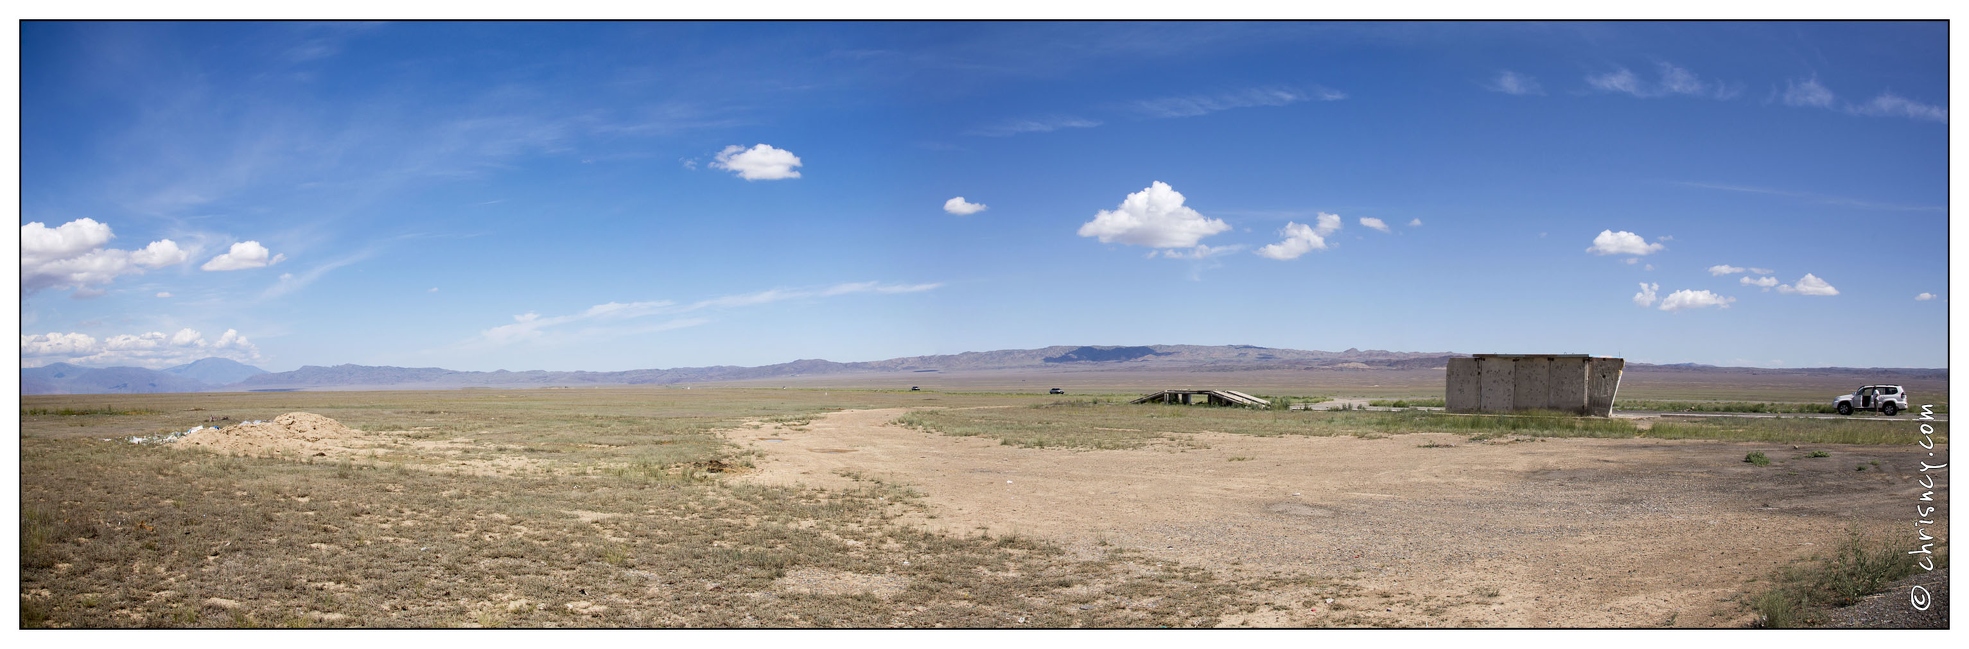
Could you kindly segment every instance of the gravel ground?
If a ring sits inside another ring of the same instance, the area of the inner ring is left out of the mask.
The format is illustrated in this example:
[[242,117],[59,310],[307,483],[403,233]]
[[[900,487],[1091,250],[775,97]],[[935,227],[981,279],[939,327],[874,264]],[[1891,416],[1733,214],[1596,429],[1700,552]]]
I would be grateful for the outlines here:
[[[1949,629],[1948,612],[1948,568],[1942,568],[1931,572],[1923,572],[1895,582],[1885,592],[1868,597],[1856,604],[1833,611],[1828,627],[1837,628],[1936,629]],[[1931,595],[1929,608],[1925,611],[1917,611],[1910,603],[1911,588],[1918,585],[1924,587]]]
[[[844,475],[878,476],[918,489],[931,514],[903,522],[948,532],[1036,535],[1090,556],[1119,548],[1241,577],[1295,574],[1346,580],[1360,589],[1333,601],[1222,623],[1253,626],[1547,627],[1741,627],[1755,621],[1744,600],[1772,570],[1837,545],[1851,529],[1905,524],[1904,506],[1920,493],[1910,477],[1919,447],[1834,446],[1641,439],[1564,439],[1483,443],[1448,434],[1398,435],[1380,439],[1199,434],[1149,448],[1100,451],[1018,448],[982,438],[945,436],[888,425],[904,409],[838,412],[796,429],[777,426],[733,434],[733,439],[762,453],[758,470],[745,480],[833,487],[851,482]],[[1750,450],[1770,456],[1769,467],[1743,462]],[[1828,458],[1807,457],[1812,450],[1830,451]]]

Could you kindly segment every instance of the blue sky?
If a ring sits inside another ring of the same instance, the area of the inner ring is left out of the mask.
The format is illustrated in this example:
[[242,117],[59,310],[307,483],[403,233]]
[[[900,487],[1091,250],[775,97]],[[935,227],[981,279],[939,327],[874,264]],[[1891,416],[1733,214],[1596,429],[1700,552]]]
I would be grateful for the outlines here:
[[890,357],[1068,344],[1243,344],[1310,349],[1606,353],[1644,362],[1780,366],[1947,366],[1947,34],[1945,23],[38,23],[22,25],[22,362],[162,366],[218,355],[277,370],[346,363],[493,369],[597,370]]

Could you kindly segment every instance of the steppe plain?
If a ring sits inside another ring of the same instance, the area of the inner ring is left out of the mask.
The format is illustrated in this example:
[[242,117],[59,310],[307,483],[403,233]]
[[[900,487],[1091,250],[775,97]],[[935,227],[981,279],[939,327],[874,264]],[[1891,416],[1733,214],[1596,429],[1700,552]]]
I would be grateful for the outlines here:
[[[1441,397],[1440,370],[1360,372],[902,374],[680,387],[31,396],[22,400],[22,612],[25,626],[1005,627],[1162,626],[1634,627],[1754,625],[1753,600],[1780,570],[1828,553],[1853,535],[1891,541],[1911,536],[1919,463],[1946,461],[1946,424],[1931,460],[1910,417],[1764,420],[1532,418],[1508,421],[1420,412],[1266,411],[1124,404],[1136,392],[1167,387],[1224,387],[1297,399]],[[1629,375],[1622,399],[1817,403],[1854,385],[1850,376],[1726,377],[1671,372]],[[296,412],[332,419],[302,438],[236,436],[228,445],[132,440],[205,426],[230,426]],[[1947,382],[1909,383],[1918,401],[1946,406]]]

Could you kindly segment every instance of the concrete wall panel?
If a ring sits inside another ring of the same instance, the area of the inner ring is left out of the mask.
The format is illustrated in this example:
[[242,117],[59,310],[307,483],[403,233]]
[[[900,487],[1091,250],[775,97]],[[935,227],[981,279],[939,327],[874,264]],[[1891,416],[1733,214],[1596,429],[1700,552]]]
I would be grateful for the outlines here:
[[1508,412],[1513,409],[1515,400],[1514,395],[1515,382],[1514,375],[1515,359],[1507,358],[1479,358],[1480,410],[1486,412]]
[[1588,390],[1586,411],[1589,415],[1605,417],[1610,416],[1617,392],[1619,382],[1624,370],[1624,359],[1616,358],[1591,358],[1589,364]]
[[1447,410],[1451,412],[1477,412],[1480,408],[1480,390],[1478,361],[1474,358],[1452,358],[1448,360],[1446,375],[1446,390],[1445,397]]
[[1548,369],[1548,408],[1567,412],[1585,413],[1587,404],[1588,366],[1587,359],[1577,358],[1553,358]]
[[1517,359],[1514,371],[1514,391],[1513,408],[1519,410],[1544,409],[1549,407],[1549,391],[1547,386],[1551,359],[1543,357],[1525,357]]

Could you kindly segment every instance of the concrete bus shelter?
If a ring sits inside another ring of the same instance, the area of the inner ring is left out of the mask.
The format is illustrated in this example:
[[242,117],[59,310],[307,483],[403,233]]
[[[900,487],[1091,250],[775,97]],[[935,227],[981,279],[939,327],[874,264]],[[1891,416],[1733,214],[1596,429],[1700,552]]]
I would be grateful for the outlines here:
[[1446,374],[1446,409],[1451,412],[1509,412],[1533,410],[1551,410],[1603,417],[1610,416],[1624,366],[1624,359],[1576,354],[1478,354],[1468,358],[1449,359]]

